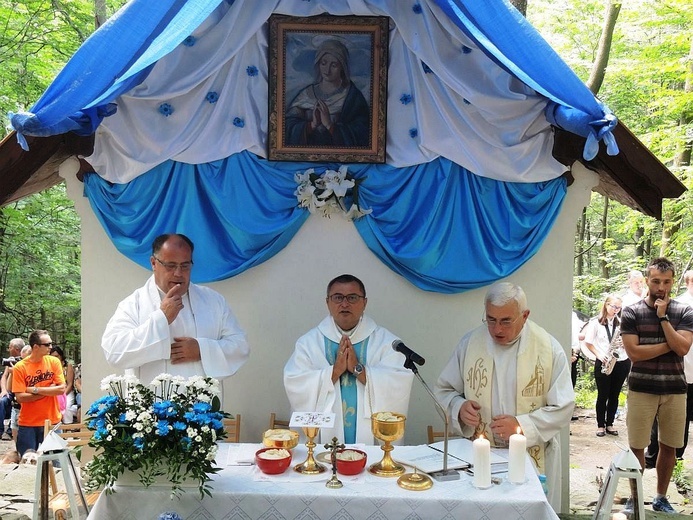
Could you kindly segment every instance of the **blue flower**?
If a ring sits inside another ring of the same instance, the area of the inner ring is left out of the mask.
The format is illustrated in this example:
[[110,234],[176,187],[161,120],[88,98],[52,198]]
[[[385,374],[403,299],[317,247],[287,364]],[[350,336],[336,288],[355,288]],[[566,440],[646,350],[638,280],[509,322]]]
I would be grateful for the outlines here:
[[422,61],[421,63],[424,73],[428,74],[433,72],[430,68],[426,63]]
[[166,117],[168,117],[173,114],[174,110],[174,108],[168,103],[162,103],[159,107],[159,112]]
[[245,123],[243,119],[239,117],[235,117],[233,120],[233,125],[239,128],[243,128],[245,125]]
[[169,430],[169,422],[165,420],[162,419],[157,422],[157,429],[156,431],[157,435],[161,436],[165,436],[168,434]]
[[205,98],[210,104],[214,104],[218,101],[219,97],[218,93],[213,91],[209,91],[211,92],[208,92]]
[[412,6],[412,9],[415,14],[421,14],[422,12],[422,8],[420,4],[418,3],[417,3]]
[[186,430],[187,427],[185,423],[180,421],[175,421],[172,426],[173,426],[173,429],[177,431],[182,431]]
[[463,45],[462,48],[462,52],[465,54],[470,54],[472,51],[473,50],[469,47],[465,45]]
[[92,416],[103,417],[116,405],[118,401],[118,397],[110,395],[108,395],[99,399],[92,404],[89,409],[87,413],[88,416]]
[[409,134],[411,138],[416,138],[418,135],[418,131],[416,128],[412,128],[409,130]]
[[194,46],[196,42],[196,38],[194,36],[190,35],[183,41],[183,45],[190,47]]
[[248,76],[253,77],[258,75],[258,68],[253,65],[249,66],[248,66],[246,70]]
[[182,516],[181,518],[176,512],[165,512],[160,515],[158,520],[182,520]]
[[411,103],[412,99],[412,98],[411,94],[404,93],[400,98],[400,102],[404,105]]
[[[193,406],[193,411],[194,411],[198,413],[203,413],[207,412],[211,410],[211,406],[209,403],[203,402],[196,402]],[[235,125],[235,121],[234,119],[234,123]]]
[[144,446],[144,440],[142,437],[138,437],[134,439],[133,444],[137,449],[142,450],[143,450]]

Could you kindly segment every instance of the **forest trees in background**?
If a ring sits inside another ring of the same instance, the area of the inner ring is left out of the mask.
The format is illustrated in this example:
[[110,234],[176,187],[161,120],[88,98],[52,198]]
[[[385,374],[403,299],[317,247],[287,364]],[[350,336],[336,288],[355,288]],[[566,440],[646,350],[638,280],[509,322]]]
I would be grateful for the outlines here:
[[[620,118],[689,188],[693,183],[690,164],[691,143],[693,137],[692,50],[693,3],[688,0],[633,0],[625,4],[611,0],[513,0],[558,52]],[[80,330],[79,221],[62,185],[0,210],[0,349],[15,335],[25,336],[32,327],[47,327],[56,341],[66,345],[72,358],[78,356]],[[626,273],[632,268],[643,269],[647,259],[662,253],[673,259],[683,272],[693,253],[693,195],[689,191],[676,201],[664,201],[664,222],[659,222],[594,193],[581,221],[576,223],[575,262],[575,308],[592,315],[604,293],[624,289]],[[8,134],[6,113],[26,109],[33,105],[65,62],[91,32],[125,2],[120,0],[0,0],[0,100],[1,136]],[[613,24],[613,38],[599,48],[603,28],[609,26],[609,15]]]
[[[531,0],[528,6],[528,18],[563,58],[598,96],[680,180],[690,190],[693,184],[690,156],[693,139],[693,33],[693,4],[688,0],[635,0],[631,2],[567,0],[563,2]],[[576,226],[574,296],[574,308],[593,316],[606,293],[625,291],[627,273],[632,269],[643,270],[648,260],[660,255],[669,257],[679,268],[678,276],[693,265],[693,196],[689,190],[678,199],[664,201],[663,220],[659,222],[595,193]],[[613,27],[612,38],[604,41],[604,30]],[[675,293],[679,294],[683,289],[678,285]]]
[[[72,201],[66,196],[64,184],[34,195],[0,209],[0,350],[3,357],[7,355],[7,343],[14,337],[21,337],[26,341],[31,330],[45,327],[70,359],[80,362],[81,331],[80,222]],[[94,29],[96,19],[104,20],[123,4],[125,0],[26,0],[16,1],[0,0],[0,102],[1,138],[9,133],[7,113],[25,110],[32,106],[69,58]]]

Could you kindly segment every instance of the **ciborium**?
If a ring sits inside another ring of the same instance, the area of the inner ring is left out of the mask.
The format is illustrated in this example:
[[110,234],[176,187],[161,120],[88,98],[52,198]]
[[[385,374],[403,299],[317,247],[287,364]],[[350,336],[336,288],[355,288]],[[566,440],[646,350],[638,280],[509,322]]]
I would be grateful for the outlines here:
[[378,412],[371,415],[371,423],[373,435],[384,443],[381,448],[384,452],[384,456],[380,462],[374,464],[369,467],[369,472],[375,475],[385,477],[393,477],[402,475],[405,471],[405,467],[394,461],[391,457],[390,453],[394,448],[391,443],[392,442],[402,438],[404,434],[406,416],[402,414],[391,412]]
[[308,449],[308,455],[306,461],[295,466],[294,465],[294,470],[300,473],[311,475],[318,474],[326,471],[326,467],[315,460],[313,455],[316,444],[314,440],[317,436],[319,431],[319,427],[307,426],[303,426],[302,428],[307,438],[306,446]]

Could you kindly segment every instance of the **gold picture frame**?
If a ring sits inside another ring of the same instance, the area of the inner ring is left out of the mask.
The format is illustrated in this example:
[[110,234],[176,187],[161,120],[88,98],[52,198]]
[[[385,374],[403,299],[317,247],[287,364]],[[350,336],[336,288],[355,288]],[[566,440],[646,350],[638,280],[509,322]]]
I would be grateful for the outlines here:
[[269,104],[268,159],[277,161],[363,163],[385,163],[388,36],[389,21],[387,17],[339,16],[325,15],[304,18],[273,14],[269,20]]

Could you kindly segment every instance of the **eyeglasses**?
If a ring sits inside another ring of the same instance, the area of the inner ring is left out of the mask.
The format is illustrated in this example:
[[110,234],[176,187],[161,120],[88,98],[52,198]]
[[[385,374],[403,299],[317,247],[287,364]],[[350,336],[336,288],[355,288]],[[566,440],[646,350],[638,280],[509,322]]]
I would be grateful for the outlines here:
[[482,318],[482,322],[489,327],[493,327],[499,325],[503,328],[507,328],[511,326],[521,318],[522,314],[514,319],[506,318],[499,320],[495,318]]
[[56,343],[50,342],[52,343],[38,343],[39,345],[44,346],[51,347]]
[[366,297],[356,294],[352,294],[344,295],[340,293],[336,293],[327,297],[328,299],[337,304],[341,304],[345,300],[350,304],[355,304],[361,299]]
[[616,311],[620,311],[622,308],[623,307],[619,306],[613,304],[609,304],[607,305]]
[[175,272],[178,268],[183,272],[187,272],[191,270],[193,263],[193,261],[180,263],[181,264],[170,262],[164,262],[154,256],[155,260],[161,265],[169,272]]

